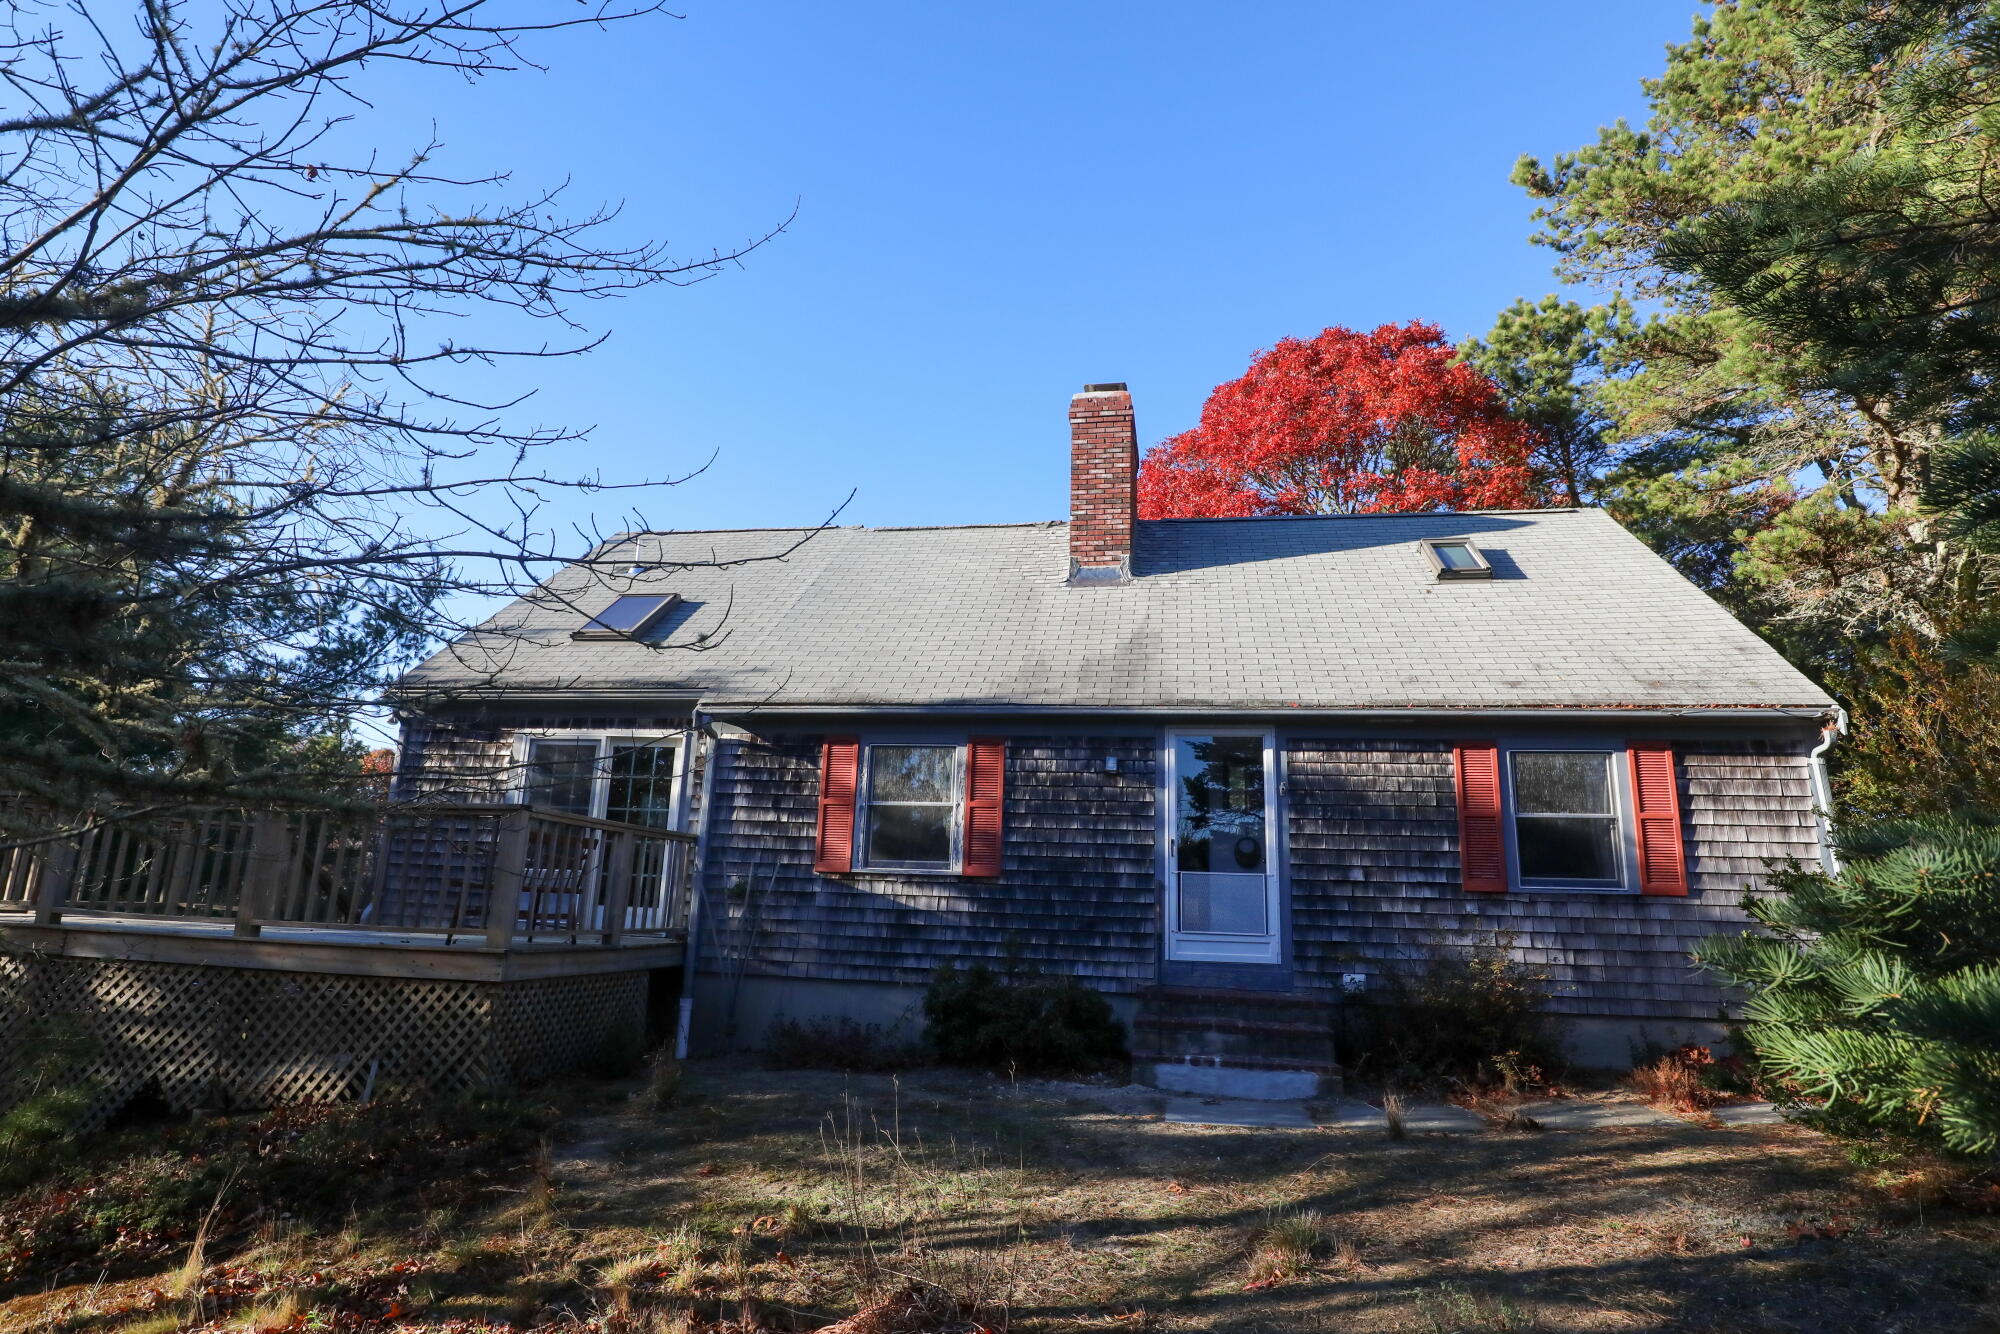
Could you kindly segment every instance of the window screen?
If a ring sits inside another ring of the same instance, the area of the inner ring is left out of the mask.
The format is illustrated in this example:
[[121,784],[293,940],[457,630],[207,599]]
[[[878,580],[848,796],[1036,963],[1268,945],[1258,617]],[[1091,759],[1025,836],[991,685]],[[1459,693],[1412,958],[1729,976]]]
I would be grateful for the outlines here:
[[1177,742],[1176,770],[1180,784],[1176,837],[1178,870],[1185,872],[1263,873],[1267,810],[1265,791],[1264,745],[1262,737],[1180,737]]
[[873,865],[950,867],[953,860],[953,834],[957,809],[956,792],[957,747],[936,745],[873,745],[868,747],[865,845],[867,861]]
[[1613,791],[1612,755],[1600,751],[1515,751],[1511,753],[1514,820],[1521,879],[1525,882],[1564,883],[1591,886],[1617,886],[1621,881],[1618,814]]

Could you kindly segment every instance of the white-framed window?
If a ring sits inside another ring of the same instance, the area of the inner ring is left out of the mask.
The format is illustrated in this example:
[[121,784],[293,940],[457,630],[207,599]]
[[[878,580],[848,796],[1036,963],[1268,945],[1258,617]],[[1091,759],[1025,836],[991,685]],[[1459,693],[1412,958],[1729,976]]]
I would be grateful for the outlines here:
[[1634,836],[1630,816],[1625,752],[1622,746],[1522,742],[1502,747],[1506,826],[1511,878],[1516,888],[1636,893]]
[[897,741],[863,745],[856,803],[857,869],[955,870],[961,862],[962,835],[964,746],[952,743]]
[[521,736],[518,757],[521,780],[515,792],[518,800],[540,808],[658,828],[677,828],[684,820],[684,743],[680,735],[652,733],[592,733],[552,731]]

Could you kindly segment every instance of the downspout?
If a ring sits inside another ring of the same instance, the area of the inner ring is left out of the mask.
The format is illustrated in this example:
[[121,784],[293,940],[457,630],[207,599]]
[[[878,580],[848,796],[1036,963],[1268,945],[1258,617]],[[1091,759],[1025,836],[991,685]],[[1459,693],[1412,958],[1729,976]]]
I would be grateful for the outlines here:
[[1820,858],[1823,869],[1829,876],[1839,874],[1841,864],[1833,841],[1831,819],[1833,800],[1825,756],[1838,738],[1846,734],[1848,721],[1844,708],[1836,707],[1833,714],[1823,727],[1821,740],[1809,754],[1809,776],[1813,792]]
[[705,868],[713,806],[714,779],[720,756],[719,739],[710,723],[698,709],[693,716],[695,734],[706,740],[709,748],[701,783],[701,804],[696,832],[697,840],[690,870],[689,910],[683,956],[683,986],[678,1008],[675,1044],[675,1060],[684,1060],[688,1057],[695,997],[695,983],[703,919]]

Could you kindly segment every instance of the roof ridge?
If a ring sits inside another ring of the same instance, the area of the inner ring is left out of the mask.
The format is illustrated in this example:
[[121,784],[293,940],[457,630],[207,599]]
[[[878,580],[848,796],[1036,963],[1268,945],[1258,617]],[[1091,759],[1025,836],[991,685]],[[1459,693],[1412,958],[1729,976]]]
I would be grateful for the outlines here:
[[[645,537],[686,537],[726,534],[763,533],[962,531],[1067,527],[1068,519],[952,524],[869,524],[771,526],[713,529],[653,529],[618,532],[605,540],[613,542]],[[1552,506],[1520,509],[1479,509],[1455,511],[1406,511],[1285,515],[1185,516],[1137,520],[1145,524],[1300,521],[1350,521],[1384,519],[1444,519],[1464,517],[1606,513],[1600,506]]]
[[1143,523],[1201,523],[1251,521],[1302,521],[1391,519],[1410,518],[1445,519],[1454,517],[1557,514],[1606,513],[1601,506],[1551,506],[1513,509],[1477,509],[1457,511],[1399,511],[1281,515],[1204,516],[1177,516],[1154,519],[1139,519]]
[[1038,520],[971,524],[833,525],[810,525],[712,529],[633,530],[612,535],[608,542],[655,536],[670,537],[741,533],[865,532],[946,531],[981,529],[1013,529],[1058,527],[1067,525],[1067,520]]

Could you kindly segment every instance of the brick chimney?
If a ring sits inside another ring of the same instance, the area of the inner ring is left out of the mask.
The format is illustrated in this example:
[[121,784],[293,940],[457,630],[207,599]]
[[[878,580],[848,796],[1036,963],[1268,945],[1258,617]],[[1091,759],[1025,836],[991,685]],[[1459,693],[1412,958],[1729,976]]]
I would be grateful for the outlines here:
[[1131,396],[1124,383],[1090,384],[1072,398],[1069,409],[1072,443],[1070,546],[1072,583],[1119,582],[1130,578],[1136,513],[1137,436]]

